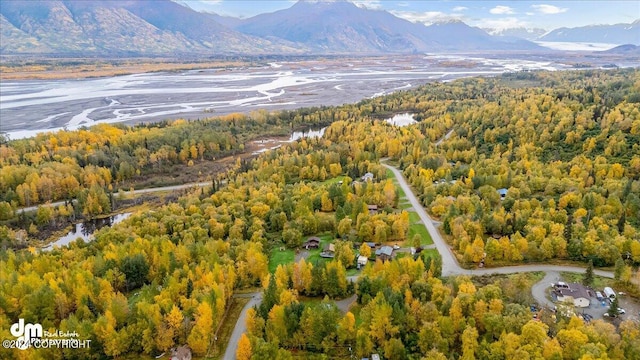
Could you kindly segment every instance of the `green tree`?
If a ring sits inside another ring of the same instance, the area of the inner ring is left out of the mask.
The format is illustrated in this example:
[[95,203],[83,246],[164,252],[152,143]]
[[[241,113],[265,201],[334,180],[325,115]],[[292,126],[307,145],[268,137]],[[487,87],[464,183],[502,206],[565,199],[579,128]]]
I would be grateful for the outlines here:
[[594,272],[593,261],[589,260],[588,266],[583,277],[583,282],[582,280],[583,285],[591,287],[593,285],[594,279]]
[[294,228],[289,228],[291,227],[287,228],[282,232],[282,236],[285,243],[289,248],[295,248],[300,246],[302,242],[302,233],[296,229]]
[[625,269],[626,264],[625,266],[624,260],[622,260],[621,258],[616,261],[614,271],[614,279],[616,280],[620,280]]
[[610,317],[617,317],[619,314],[619,304],[618,299],[616,296],[611,302],[611,303],[607,312],[608,313]]
[[138,288],[144,284],[147,280],[147,276],[149,272],[149,265],[143,254],[136,254],[138,255],[128,256],[123,259],[120,266],[120,271],[125,275],[126,279],[126,283],[127,291]]
[[41,226],[48,225],[53,219],[53,210],[48,206],[39,206],[36,215],[36,223]]
[[7,220],[11,219],[14,215],[13,209],[9,203],[5,201],[1,201],[0,204],[0,220]]

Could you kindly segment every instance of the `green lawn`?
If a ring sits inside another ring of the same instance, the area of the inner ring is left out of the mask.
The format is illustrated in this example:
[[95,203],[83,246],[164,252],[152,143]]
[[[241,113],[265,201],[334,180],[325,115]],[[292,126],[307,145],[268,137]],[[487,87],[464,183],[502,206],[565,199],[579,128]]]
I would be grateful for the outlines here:
[[334,178],[328,179],[322,182],[320,182],[320,184],[325,185],[330,185],[336,183],[340,181],[343,181],[348,177],[344,175],[341,175]]
[[[431,238],[425,226],[422,222],[418,214],[414,211],[408,211],[410,224],[409,229],[409,233],[407,239],[411,240],[415,234],[419,234],[422,239],[422,245],[428,245],[433,244],[433,240]],[[409,201],[407,200],[405,192],[401,189],[397,181],[391,170],[387,170],[387,177],[393,179],[394,184],[399,190],[399,208],[405,210],[412,207]]]
[[398,189],[399,197],[399,201],[401,202],[406,199],[406,194],[402,188],[400,186],[395,176],[391,170],[387,169],[387,170],[386,174],[388,179],[392,179],[393,183],[396,187]]
[[411,208],[412,208],[412,204],[410,202],[406,201],[407,202],[399,202],[398,206],[400,207],[398,208],[405,210]]
[[347,276],[351,276],[358,275],[360,271],[355,267],[354,268],[348,269],[346,271]]
[[409,229],[408,240],[412,240],[414,235],[416,234],[420,235],[420,236],[422,240],[421,244],[424,245],[428,245],[433,244],[433,241],[426,228],[424,224],[420,223],[418,224],[410,224]]
[[440,255],[437,249],[424,249],[423,251],[422,249],[422,254],[428,254],[428,256],[433,257],[440,257]]
[[[327,259],[320,257],[320,253],[321,253],[323,248],[334,241],[335,239],[333,235],[329,233],[324,234],[320,234],[316,235],[321,239],[320,244],[320,248],[316,249],[309,250],[309,255],[306,260],[306,261],[311,263],[315,265],[321,262],[327,261]],[[306,241],[307,237],[302,240]]]
[[325,260],[327,259],[320,257],[320,254],[321,250],[319,249],[315,250],[311,250],[310,253],[309,257],[307,257],[306,261],[314,265],[327,261]]
[[269,272],[274,273],[278,265],[282,264],[286,264],[294,262],[295,256],[294,251],[290,249],[286,249],[282,251],[277,247],[271,251],[269,259]]
[[[601,289],[605,287],[616,287],[614,279],[605,278],[600,276],[594,275],[594,279],[593,288]],[[561,276],[563,280],[567,282],[572,282],[581,283],[584,277],[584,273],[573,273],[561,272]]]

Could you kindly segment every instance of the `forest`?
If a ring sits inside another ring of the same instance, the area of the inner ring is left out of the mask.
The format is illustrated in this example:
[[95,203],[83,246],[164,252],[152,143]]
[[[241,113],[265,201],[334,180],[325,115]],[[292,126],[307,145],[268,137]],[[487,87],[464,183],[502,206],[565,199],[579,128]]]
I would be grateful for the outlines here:
[[[340,358],[367,357],[377,352],[387,359],[640,359],[640,330],[634,320],[584,322],[580,319],[547,314],[536,320],[531,319],[529,288],[538,278],[535,273],[491,278],[441,277],[439,258],[429,251],[388,261],[375,260],[365,243],[413,245],[408,211],[399,204],[400,192],[379,162],[397,164],[430,214],[442,223],[441,229],[460,263],[468,267],[555,261],[616,267],[618,285],[640,298],[637,267],[640,263],[640,71],[625,69],[608,71],[526,72],[432,84],[340,107],[237,114],[196,121],[177,121],[135,126],[101,125],[83,130],[40,135],[30,139],[2,142],[0,153],[0,338],[11,338],[9,328],[19,317],[52,330],[73,331],[92,341],[90,349],[0,349],[0,358],[124,358],[153,357],[186,343],[197,358],[216,357],[212,349],[232,296],[239,290],[257,288],[264,292],[262,303],[249,311],[246,334],[239,340],[238,359]],[[232,166],[208,187],[195,190],[162,206],[134,213],[125,222],[99,231],[92,242],[75,241],[68,247],[42,253],[33,235],[55,222],[111,214],[112,195],[144,178],[161,175],[174,164],[208,164],[218,158],[242,153],[247,142],[264,135],[285,134],[296,127],[329,125],[322,138],[301,139]],[[319,236],[335,245],[335,255],[332,260],[291,261],[269,268],[273,251],[299,248],[308,236]],[[413,113],[418,124],[405,127],[392,126],[383,119],[404,112]],[[69,200],[69,206],[42,207],[28,214],[18,209],[57,200]],[[341,310],[335,302],[355,294],[357,301],[347,312]],[[373,260],[361,270],[356,270],[355,257],[363,254]],[[373,181],[360,181],[367,172],[373,174]],[[367,205],[375,205],[380,210],[372,214]]]

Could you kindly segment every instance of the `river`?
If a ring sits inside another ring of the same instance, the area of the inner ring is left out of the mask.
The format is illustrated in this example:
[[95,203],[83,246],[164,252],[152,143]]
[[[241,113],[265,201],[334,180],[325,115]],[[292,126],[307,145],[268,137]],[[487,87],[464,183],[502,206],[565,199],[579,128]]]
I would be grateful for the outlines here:
[[57,80],[13,80],[0,82],[0,130],[12,139],[28,137],[43,132],[64,129],[72,130],[101,123],[131,123],[177,118],[195,119],[236,112],[249,113],[254,110],[292,109],[301,107],[341,105],[416,87],[425,83],[474,76],[493,76],[508,72],[527,70],[554,70],[570,68],[559,59],[543,59],[529,60],[516,58],[448,55],[414,55],[406,56],[354,59],[330,59],[284,62],[270,65],[229,69],[194,70],[179,72],[145,73],[111,77]]

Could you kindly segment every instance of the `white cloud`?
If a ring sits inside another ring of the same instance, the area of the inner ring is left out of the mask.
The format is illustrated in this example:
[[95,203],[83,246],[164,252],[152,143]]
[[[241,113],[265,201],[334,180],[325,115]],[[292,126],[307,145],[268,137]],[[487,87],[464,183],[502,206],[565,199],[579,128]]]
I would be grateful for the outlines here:
[[560,8],[556,6],[552,5],[544,4],[539,4],[535,5],[531,5],[531,7],[540,13],[545,14],[557,14],[566,12],[569,8]]
[[392,10],[391,13],[396,16],[410,21],[416,23],[422,23],[426,25],[429,25],[440,22],[463,20],[464,16],[463,14],[449,14],[437,11],[425,12],[399,11]]
[[515,17],[504,17],[506,18],[494,19],[490,19],[486,18],[484,19],[480,19],[475,25],[481,28],[486,29],[490,29],[499,31],[507,29],[516,28],[523,28],[530,27],[530,24],[527,22],[519,19]]
[[468,10],[468,8],[463,6],[457,6],[453,8],[452,11],[457,12],[464,12],[462,11]]
[[352,3],[359,7],[364,8],[377,10],[382,9],[382,7],[381,0],[351,0]]
[[401,7],[405,7],[409,6],[409,3],[407,2],[400,2],[396,4]]
[[490,13],[493,14],[497,14],[501,15],[508,14],[515,14],[514,9],[508,6],[498,5],[490,10]]

